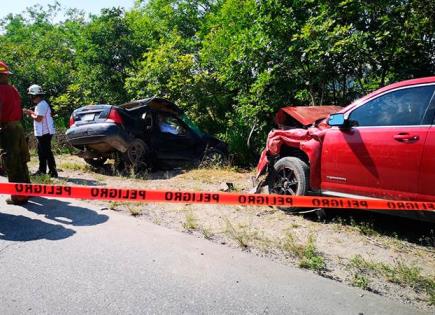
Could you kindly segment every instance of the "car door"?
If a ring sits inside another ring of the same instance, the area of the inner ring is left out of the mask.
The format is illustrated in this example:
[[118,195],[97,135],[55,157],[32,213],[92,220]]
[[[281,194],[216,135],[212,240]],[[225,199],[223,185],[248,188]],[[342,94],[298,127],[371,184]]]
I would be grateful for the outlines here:
[[183,122],[178,117],[165,113],[157,112],[155,121],[156,121],[154,133],[152,139],[155,152],[158,160],[165,163],[173,166],[185,164],[187,162],[192,162],[196,156],[196,150],[199,143],[198,138],[192,130]]
[[418,191],[418,184],[420,164],[427,135],[431,125],[433,115],[428,106],[434,92],[434,85],[425,85],[402,88],[386,92],[371,99],[345,114],[352,127],[341,129],[334,127],[327,131],[324,140],[321,163],[321,189],[327,193],[336,195],[340,193],[398,199],[414,199]]
[[[421,162],[419,176],[418,193],[417,200],[428,201],[435,201],[435,135],[435,114],[434,119],[431,127],[429,128],[424,147]],[[435,112],[435,93],[430,104],[432,113]]]

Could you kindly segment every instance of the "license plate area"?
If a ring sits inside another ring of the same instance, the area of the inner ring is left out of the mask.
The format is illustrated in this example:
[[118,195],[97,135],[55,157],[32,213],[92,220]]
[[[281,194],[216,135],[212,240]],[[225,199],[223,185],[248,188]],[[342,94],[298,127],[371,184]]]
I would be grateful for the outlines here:
[[93,121],[95,117],[95,114],[93,113],[89,114],[86,114],[82,116],[81,115],[81,120],[84,121]]

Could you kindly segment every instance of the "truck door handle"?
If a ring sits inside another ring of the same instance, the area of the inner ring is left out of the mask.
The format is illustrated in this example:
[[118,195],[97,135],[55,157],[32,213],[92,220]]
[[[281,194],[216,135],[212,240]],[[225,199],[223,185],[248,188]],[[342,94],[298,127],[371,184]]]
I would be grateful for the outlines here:
[[419,140],[419,136],[417,135],[411,135],[408,133],[400,133],[398,134],[393,136],[393,137],[396,141],[401,142],[407,143],[414,142]]

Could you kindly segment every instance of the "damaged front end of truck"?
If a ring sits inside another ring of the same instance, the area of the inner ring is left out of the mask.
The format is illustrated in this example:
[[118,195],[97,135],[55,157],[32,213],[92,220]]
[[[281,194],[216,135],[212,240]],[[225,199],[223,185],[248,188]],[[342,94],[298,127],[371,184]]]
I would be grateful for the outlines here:
[[325,130],[330,127],[323,121],[332,113],[337,112],[343,108],[336,106],[306,106],[302,107],[286,107],[279,110],[275,117],[275,124],[277,128],[270,132],[267,139],[266,146],[261,155],[257,168],[257,175],[255,181],[256,185],[255,192],[259,193],[264,192],[288,195],[305,195],[317,190],[320,188],[320,163],[321,145]]

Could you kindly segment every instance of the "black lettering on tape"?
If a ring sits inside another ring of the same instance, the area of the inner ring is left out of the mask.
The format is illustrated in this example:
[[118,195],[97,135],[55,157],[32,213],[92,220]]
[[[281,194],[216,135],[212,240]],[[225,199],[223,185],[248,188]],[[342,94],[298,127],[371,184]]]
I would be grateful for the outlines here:
[[70,196],[71,194],[71,190],[72,192],[71,187],[64,187],[64,190],[66,194]]
[[15,184],[15,190],[19,193],[21,193],[24,189],[24,188],[23,184]]
[[101,198],[107,198],[108,196],[108,189],[107,189],[103,188],[105,189],[100,189],[99,194]]
[[170,201],[173,200],[173,193],[171,192],[166,192],[165,195],[165,199],[166,201]]
[[97,188],[91,188],[91,196],[94,198],[98,196],[99,196],[99,189]]

